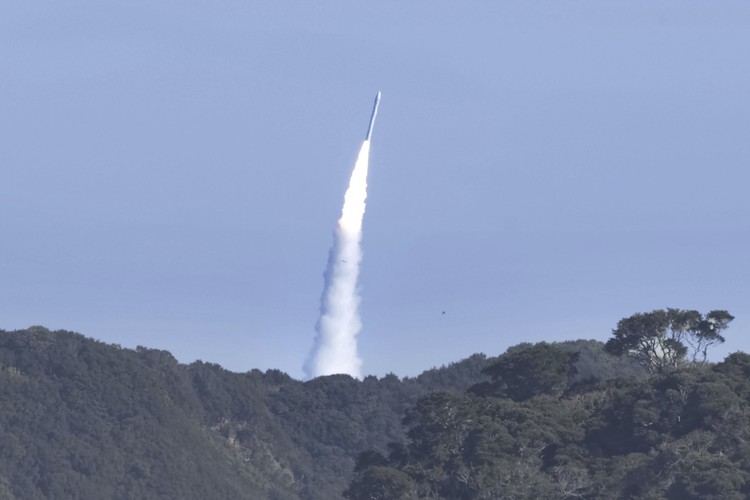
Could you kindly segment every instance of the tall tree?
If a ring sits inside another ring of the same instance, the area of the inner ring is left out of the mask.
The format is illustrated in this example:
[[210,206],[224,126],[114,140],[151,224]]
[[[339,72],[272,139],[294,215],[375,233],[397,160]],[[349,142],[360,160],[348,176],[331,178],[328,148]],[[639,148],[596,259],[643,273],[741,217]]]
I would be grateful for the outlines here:
[[724,310],[714,310],[703,316],[698,311],[669,308],[645,313],[638,313],[619,321],[611,339],[605,344],[605,349],[612,354],[629,356],[635,359],[653,373],[676,367],[685,362],[688,357],[694,362],[706,362],[708,350],[711,346],[725,341],[721,333],[735,317]]

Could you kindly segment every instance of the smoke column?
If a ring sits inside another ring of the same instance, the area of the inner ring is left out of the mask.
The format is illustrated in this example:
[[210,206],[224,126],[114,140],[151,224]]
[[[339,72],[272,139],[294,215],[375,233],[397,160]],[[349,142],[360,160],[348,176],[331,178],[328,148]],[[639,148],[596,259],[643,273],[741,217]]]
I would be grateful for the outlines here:
[[356,338],[362,326],[359,315],[358,307],[360,299],[357,289],[361,251],[362,224],[366,205],[370,142],[369,138],[371,130],[368,130],[368,139],[363,142],[346,192],[341,216],[334,232],[334,242],[329,254],[328,264],[324,276],[325,284],[321,300],[320,317],[316,325],[317,333],[312,351],[303,368],[309,377],[334,374],[348,374],[354,377],[360,377],[361,360],[358,356]]

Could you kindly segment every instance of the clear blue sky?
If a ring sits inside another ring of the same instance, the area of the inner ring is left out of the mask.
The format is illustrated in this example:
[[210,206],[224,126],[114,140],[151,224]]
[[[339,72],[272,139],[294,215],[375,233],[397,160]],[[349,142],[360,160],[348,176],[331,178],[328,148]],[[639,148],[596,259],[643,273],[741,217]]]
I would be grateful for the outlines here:
[[522,341],[606,338],[621,317],[662,307],[727,309],[737,317],[719,354],[750,349],[750,97],[750,4],[746,1],[408,1],[56,1],[4,1],[0,7],[0,327],[9,330],[37,324],[76,331],[106,342],[168,349],[182,362],[204,359],[234,370],[279,368],[298,378],[312,344],[326,260],[351,168],[364,135],[376,90],[384,92],[372,145],[369,202],[364,224],[360,350],[364,373],[410,375],[481,351],[493,356]]

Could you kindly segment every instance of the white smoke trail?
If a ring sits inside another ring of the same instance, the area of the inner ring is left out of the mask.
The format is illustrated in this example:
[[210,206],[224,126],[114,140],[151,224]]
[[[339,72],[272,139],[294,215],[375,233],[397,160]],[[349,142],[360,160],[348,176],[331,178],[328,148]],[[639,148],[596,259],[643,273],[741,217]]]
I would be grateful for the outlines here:
[[346,192],[341,217],[334,232],[334,242],[329,254],[328,264],[324,275],[325,283],[321,300],[320,317],[316,325],[317,333],[312,351],[303,368],[309,377],[334,374],[347,374],[359,378],[362,361],[358,356],[356,338],[362,327],[358,309],[360,299],[357,288],[360,261],[362,256],[360,246],[362,231],[362,225],[366,204],[370,141],[364,140]]

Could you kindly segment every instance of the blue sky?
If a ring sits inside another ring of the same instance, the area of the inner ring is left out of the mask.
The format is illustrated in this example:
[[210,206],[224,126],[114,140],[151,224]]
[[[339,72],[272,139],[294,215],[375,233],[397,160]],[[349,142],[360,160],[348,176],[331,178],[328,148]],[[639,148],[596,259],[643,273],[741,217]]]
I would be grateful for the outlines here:
[[372,143],[368,207],[364,223],[360,349],[364,373],[410,375],[481,351],[493,356],[522,341],[606,338],[621,317],[658,308],[727,309],[737,317],[716,356],[749,348],[750,236],[750,98],[750,4],[743,1],[388,1],[77,1],[3,2],[0,16],[0,327],[9,330],[37,324],[76,331],[106,342],[168,349],[183,363],[202,358],[234,370],[279,368],[298,378],[312,344],[327,256],[351,169],[364,136],[374,95],[380,89],[383,97]]

